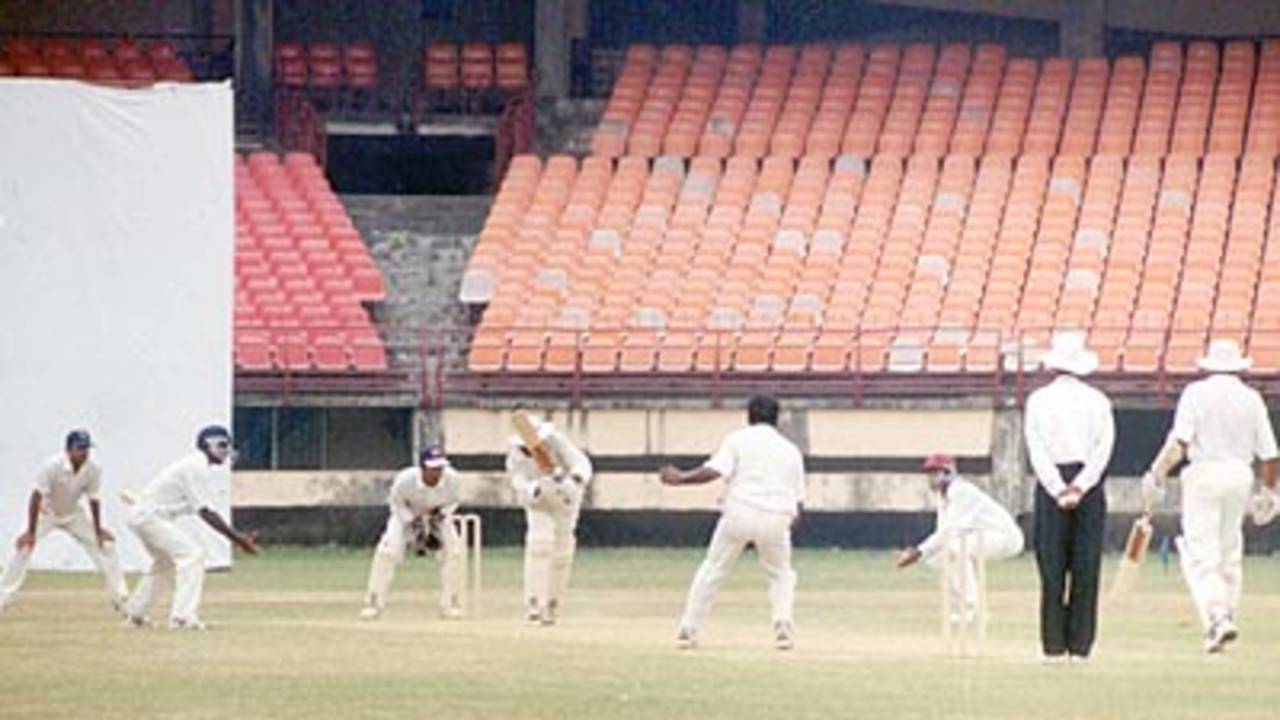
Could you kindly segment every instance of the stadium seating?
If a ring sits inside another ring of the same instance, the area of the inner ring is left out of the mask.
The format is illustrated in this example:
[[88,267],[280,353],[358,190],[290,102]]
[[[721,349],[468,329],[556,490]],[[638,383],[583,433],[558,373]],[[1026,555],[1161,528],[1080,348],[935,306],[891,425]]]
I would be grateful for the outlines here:
[[1245,341],[1265,372],[1280,362],[1280,313],[1265,300],[1280,286],[1280,214],[1271,213],[1280,121],[1280,40],[1225,42],[1157,42],[1148,57],[1013,59],[998,45],[680,46],[629,48],[586,159],[520,157],[511,166],[466,272],[462,300],[486,306],[469,361],[472,371],[693,372],[984,372],[1033,364],[1055,329],[1086,329],[1107,370],[1134,373],[1191,371],[1210,334]]
[[485,101],[523,93],[529,88],[530,72],[526,49],[522,43],[502,43],[494,45],[482,42],[468,42],[460,44],[445,42],[433,42],[424,46],[422,58],[422,101],[433,110],[478,109],[490,105]]
[[295,152],[282,157],[269,151],[236,156],[236,260],[235,363],[238,371],[379,371],[387,368],[386,350],[363,303],[384,300],[385,292],[382,276],[341,202],[337,199],[312,156]]
[[47,77],[74,79],[118,87],[140,87],[159,82],[189,82],[193,79],[191,71],[172,43],[163,40],[139,42],[123,37],[110,39],[53,37],[40,39],[10,38],[0,42],[0,76]]
[[277,92],[290,93],[303,93],[328,105],[341,105],[356,109],[362,109],[375,106],[379,99],[380,76],[376,50],[369,41],[359,41],[342,45],[326,42],[316,42],[307,46],[299,42],[284,41],[275,43],[272,50],[274,81]]

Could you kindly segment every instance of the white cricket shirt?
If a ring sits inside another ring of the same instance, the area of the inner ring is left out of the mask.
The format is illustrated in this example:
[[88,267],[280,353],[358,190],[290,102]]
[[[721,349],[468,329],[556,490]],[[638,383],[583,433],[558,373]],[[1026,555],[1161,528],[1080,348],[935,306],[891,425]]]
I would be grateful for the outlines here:
[[951,481],[939,505],[937,525],[934,532],[917,546],[923,557],[930,558],[944,549],[947,539],[954,533],[962,531],[988,531],[1003,534],[1022,533],[1009,511],[975,485],[956,476]]
[[1110,460],[1114,442],[1114,423],[1111,401],[1101,392],[1074,376],[1063,374],[1049,384],[1033,392],[1028,398],[1024,422],[1024,433],[1031,464],[1041,484],[1051,497],[1057,497],[1066,486],[1056,465],[1082,463],[1084,467],[1071,484],[1085,493],[1098,483]]
[[78,471],[73,469],[70,461],[65,454],[60,453],[49,458],[43,463],[34,483],[34,488],[42,497],[40,510],[58,521],[67,519],[78,512],[81,496],[96,501],[99,497],[101,474],[101,467],[90,458],[86,459]]
[[797,447],[774,427],[764,423],[758,423],[733,432],[726,436],[716,452],[704,465],[718,472],[727,482],[729,488],[724,504],[741,503],[762,510],[793,515],[797,512],[797,505],[805,500],[805,474],[802,454]]
[[[555,463],[569,475],[578,475],[583,481],[583,487],[590,482],[593,472],[593,466],[588,456],[571,442],[558,428],[543,442]],[[534,485],[543,474],[531,457],[525,454],[520,448],[513,445],[509,450],[506,460],[506,470],[509,476],[511,485],[522,504],[528,504]]]
[[1266,407],[1259,393],[1233,374],[1215,374],[1187,385],[1180,398],[1175,413],[1172,436],[1188,445],[1188,458],[1191,462],[1224,461],[1251,464],[1255,458],[1265,460],[1277,457],[1277,443]]
[[439,482],[432,488],[422,482],[422,469],[416,466],[403,469],[396,476],[389,491],[388,502],[392,513],[403,522],[407,523],[438,510],[452,512],[460,502],[461,484],[460,476],[452,466],[446,466],[442,471]]
[[164,518],[172,519],[185,515],[192,515],[205,508],[212,508],[208,496],[211,473],[211,467],[204,453],[197,451],[185,456],[159,472],[148,484],[142,494],[141,509],[153,511]]

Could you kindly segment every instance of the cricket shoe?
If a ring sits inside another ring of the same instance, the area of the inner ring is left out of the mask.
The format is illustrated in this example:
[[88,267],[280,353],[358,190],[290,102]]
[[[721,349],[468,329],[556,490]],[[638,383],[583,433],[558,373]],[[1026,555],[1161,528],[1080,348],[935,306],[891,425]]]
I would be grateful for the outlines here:
[[535,624],[539,623],[541,620],[542,614],[536,600],[530,599],[527,603],[526,607],[525,618],[527,622]]
[[791,622],[783,621],[774,623],[775,644],[775,648],[779,650],[791,650],[794,646],[794,628]]
[[360,619],[367,621],[378,620],[382,612],[381,608],[371,605],[363,608],[360,613]]
[[152,622],[145,616],[135,615],[125,612],[122,626],[126,628],[137,629],[146,629],[152,627]]
[[441,619],[448,620],[463,620],[464,614],[461,608],[455,605],[445,607],[441,608],[440,613]]
[[696,648],[698,644],[696,632],[690,628],[686,627],[681,627],[678,632],[676,643],[677,650],[691,650]]
[[1068,655],[1064,653],[1062,654],[1042,654],[1040,657],[1040,664],[1047,666],[1053,666],[1066,665],[1069,661]]
[[551,626],[555,625],[558,619],[558,601],[553,599],[548,602],[541,612],[540,622],[542,626]]
[[170,630],[199,631],[204,631],[209,628],[205,623],[197,618],[171,618],[168,626]]
[[1229,616],[1223,616],[1212,623],[1206,635],[1204,646],[1207,653],[1218,653],[1224,651],[1227,644],[1236,640],[1240,634],[1237,627]]

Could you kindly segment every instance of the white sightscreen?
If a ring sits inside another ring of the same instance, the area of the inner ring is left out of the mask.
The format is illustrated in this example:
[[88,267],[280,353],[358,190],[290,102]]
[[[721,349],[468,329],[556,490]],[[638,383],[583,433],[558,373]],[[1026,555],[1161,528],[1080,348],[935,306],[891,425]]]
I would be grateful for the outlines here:
[[[125,525],[119,494],[122,489],[139,489],[161,468],[191,450],[198,427],[213,422],[229,425],[232,387],[232,336],[234,226],[232,93],[228,84],[165,85],[143,90],[110,89],[67,81],[0,80],[0,555],[7,557],[24,522],[34,473],[43,459],[61,451],[65,431],[82,425],[92,432],[103,469],[104,524],[115,533],[127,569],[145,567],[146,553]],[[76,569],[92,567],[75,543],[57,532],[38,547],[32,567]],[[208,541],[210,567],[230,565],[229,545],[203,527],[197,531]],[[229,510],[229,474],[221,472],[209,493],[224,514]]]

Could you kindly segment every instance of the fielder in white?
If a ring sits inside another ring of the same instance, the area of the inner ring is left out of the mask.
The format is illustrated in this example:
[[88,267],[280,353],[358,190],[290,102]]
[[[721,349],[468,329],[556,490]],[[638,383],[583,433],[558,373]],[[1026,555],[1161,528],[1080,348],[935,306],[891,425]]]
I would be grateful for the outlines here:
[[946,581],[952,598],[951,607],[963,608],[970,618],[975,614],[977,601],[976,562],[1016,557],[1023,550],[1025,542],[1023,534],[1009,511],[980,489],[957,474],[954,457],[943,454],[932,454],[926,460],[922,469],[928,476],[931,488],[938,497],[937,522],[934,532],[917,545],[901,551],[896,562],[898,568],[906,568],[922,560],[930,567],[938,568],[945,554],[950,553],[953,557],[960,552],[960,535],[972,533],[973,546],[980,551],[961,568],[958,563],[945,565],[953,571]]
[[[102,526],[100,498],[101,468],[90,456],[91,438],[86,430],[73,430],[65,437],[65,452],[52,456],[42,465],[29,499],[27,530],[17,538],[15,552],[0,581],[0,612],[9,604],[24,582],[30,558],[38,542],[55,530],[65,532],[76,540],[101,572],[113,609],[120,610],[129,593],[114,550],[114,536]],[[85,513],[80,501],[82,497],[88,500],[89,514]]]
[[556,465],[556,470],[548,476],[539,469],[529,450],[517,435],[510,438],[506,466],[518,503],[525,509],[526,525],[524,569],[524,592],[527,620],[551,626],[557,621],[560,604],[567,590],[576,548],[576,532],[584,491],[592,476],[593,468],[590,459],[551,423],[535,420],[538,436]]
[[661,482],[668,485],[704,484],[722,478],[728,483],[723,509],[704,559],[693,580],[678,631],[677,647],[684,650],[696,647],[699,632],[709,614],[719,588],[746,547],[752,544],[768,576],[772,625],[777,649],[786,650],[794,646],[793,604],[797,577],[791,565],[791,531],[799,518],[805,497],[805,474],[802,454],[797,447],[777,430],[779,407],[775,398],[757,395],[748,402],[748,426],[726,436],[717,451],[702,467],[682,472],[670,464],[660,469]]
[[257,555],[258,549],[253,536],[235,530],[212,507],[206,496],[212,467],[231,462],[232,453],[230,432],[221,426],[208,426],[199,432],[196,442],[197,450],[168,466],[150,481],[139,497],[127,492],[123,498],[131,507],[129,525],[152,557],[152,563],[137,585],[126,606],[126,624],[135,627],[149,627],[148,613],[158,584],[173,587],[169,628],[201,630],[206,627],[198,615],[205,575],[205,552],[199,541],[180,528],[175,521],[184,516],[197,515],[209,526],[248,553]]
[[1209,376],[1186,386],[1178,402],[1171,434],[1143,480],[1144,502],[1155,503],[1163,496],[1165,477],[1185,458],[1190,463],[1182,472],[1182,534],[1177,543],[1181,566],[1205,633],[1204,650],[1215,654],[1239,636],[1237,618],[1243,583],[1243,522],[1253,484],[1255,458],[1261,462],[1261,490],[1253,500],[1253,521],[1262,525],[1274,519],[1280,500],[1277,495],[1277,443],[1262,396],[1236,376],[1251,367],[1251,361],[1242,355],[1237,343],[1230,340],[1213,340],[1207,355],[1197,362]]
[[418,550],[441,550],[439,612],[444,619],[460,619],[463,615],[458,595],[463,579],[461,575],[463,544],[451,520],[460,502],[461,479],[440,449],[431,448],[421,452],[417,466],[405,468],[396,475],[389,492],[388,501],[390,512],[385,529],[376,548],[369,573],[366,605],[360,615],[365,620],[377,619],[382,613],[398,566],[404,559],[407,546],[413,544]]

